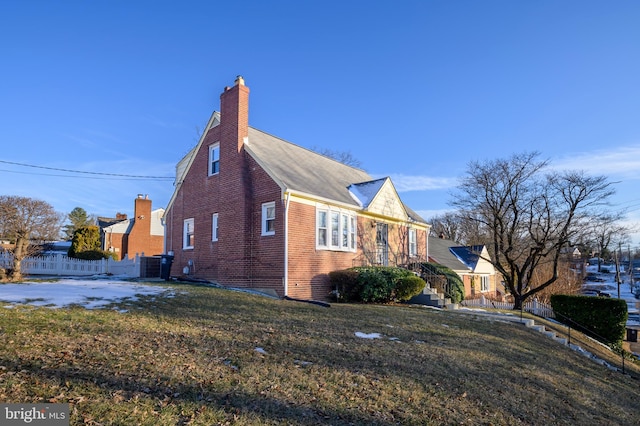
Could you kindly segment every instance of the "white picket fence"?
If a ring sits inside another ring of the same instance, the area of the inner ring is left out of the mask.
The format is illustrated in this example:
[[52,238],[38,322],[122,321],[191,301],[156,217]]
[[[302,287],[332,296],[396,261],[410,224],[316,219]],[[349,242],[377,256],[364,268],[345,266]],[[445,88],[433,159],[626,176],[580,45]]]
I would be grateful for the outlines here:
[[[112,259],[90,260],[75,259],[61,254],[55,255],[28,257],[23,260],[21,266],[22,273],[28,275],[83,276],[103,274],[122,275],[133,278],[140,277],[140,258],[137,254],[134,259],[124,259],[120,261],[116,261]],[[8,253],[0,253],[0,267],[7,268],[11,267],[12,263],[12,256]]]
[[[514,302],[504,302],[494,301],[481,296],[480,298],[467,300],[463,300],[461,304],[466,307],[470,307],[489,308],[511,310],[514,306]],[[523,306],[523,310],[534,314],[534,315],[546,318],[554,318],[554,313],[552,308],[550,305],[540,302],[536,298],[525,302]]]

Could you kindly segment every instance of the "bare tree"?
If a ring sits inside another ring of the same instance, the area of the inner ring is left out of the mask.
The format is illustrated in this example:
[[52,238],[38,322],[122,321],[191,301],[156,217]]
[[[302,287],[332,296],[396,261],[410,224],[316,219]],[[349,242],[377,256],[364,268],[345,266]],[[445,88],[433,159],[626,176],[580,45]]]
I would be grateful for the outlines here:
[[608,251],[611,245],[618,246],[627,242],[631,229],[620,222],[624,218],[624,214],[619,212],[603,212],[594,218],[591,223],[591,228],[589,234],[589,240],[596,246],[598,253],[598,272],[601,272],[601,259],[604,253]]
[[315,147],[312,147],[311,150],[349,166],[357,168],[360,168],[362,164],[361,161],[354,157],[352,153],[348,151],[337,151],[326,148],[319,149]]
[[22,260],[31,254],[31,252],[38,244],[59,239],[63,216],[55,211],[52,206],[45,201],[19,196],[0,196],[0,236],[13,242],[13,247],[9,250],[13,257],[12,264],[8,277],[10,281],[18,281],[22,278],[21,267]]
[[[468,165],[467,174],[459,187],[460,195],[453,202],[467,219],[478,222],[490,235],[489,249],[491,258],[486,260],[492,263],[504,279],[505,283],[515,302],[514,309],[520,309],[525,300],[553,284],[558,278],[558,269],[563,249],[587,226],[595,208],[604,204],[614,192],[606,178],[602,176],[592,177],[577,171],[554,172],[546,170],[549,162],[538,160],[539,153],[514,154],[511,158],[484,162],[473,162]],[[541,280],[534,279],[537,270],[545,265],[551,272]]]
[[465,214],[458,212],[447,212],[445,214],[433,217],[429,222],[432,226],[430,235],[447,239],[465,245],[485,245],[489,240],[489,234],[479,221],[471,219],[469,213]]
[[438,237],[453,241],[461,241],[461,234],[460,230],[461,226],[461,217],[454,212],[446,212],[446,213],[432,217],[428,221],[431,225],[431,236]]

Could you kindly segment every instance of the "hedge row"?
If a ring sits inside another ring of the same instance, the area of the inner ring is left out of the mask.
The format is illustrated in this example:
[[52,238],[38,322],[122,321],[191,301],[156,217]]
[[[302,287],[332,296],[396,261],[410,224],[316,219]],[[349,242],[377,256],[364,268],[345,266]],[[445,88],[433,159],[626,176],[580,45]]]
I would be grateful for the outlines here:
[[612,345],[621,345],[626,331],[626,322],[628,314],[626,301],[619,299],[586,296],[566,295],[552,295],[550,300],[557,320],[577,329],[604,343]]
[[425,281],[408,270],[396,267],[356,267],[329,273],[330,282],[335,291],[336,301],[343,302],[385,303],[393,301],[405,301],[420,293],[426,285]]

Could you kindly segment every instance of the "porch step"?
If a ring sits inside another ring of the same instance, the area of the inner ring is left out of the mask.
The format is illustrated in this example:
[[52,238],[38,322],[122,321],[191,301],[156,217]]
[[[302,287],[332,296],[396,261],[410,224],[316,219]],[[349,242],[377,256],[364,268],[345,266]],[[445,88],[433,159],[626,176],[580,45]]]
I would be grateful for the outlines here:
[[425,287],[421,293],[411,298],[407,303],[413,304],[417,304],[435,307],[444,308],[447,304],[451,304],[450,299],[445,299],[443,295],[439,294],[436,290],[429,287]]

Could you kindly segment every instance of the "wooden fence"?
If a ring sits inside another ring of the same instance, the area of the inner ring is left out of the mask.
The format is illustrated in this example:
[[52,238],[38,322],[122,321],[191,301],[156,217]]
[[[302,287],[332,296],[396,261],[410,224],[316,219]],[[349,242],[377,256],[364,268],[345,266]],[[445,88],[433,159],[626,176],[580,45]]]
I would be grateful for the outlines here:
[[[21,268],[23,274],[32,275],[80,276],[85,276],[103,274],[122,275],[133,278],[140,278],[140,256],[136,255],[135,259],[124,259],[120,261],[116,261],[112,259],[90,260],[75,259],[61,254],[56,255],[28,257],[22,261]],[[8,253],[0,253],[0,267],[7,268],[11,267],[12,261],[12,256]]]
[[[461,305],[466,307],[483,308],[488,308],[512,310],[514,306],[514,302],[504,302],[494,301],[481,296],[480,298],[461,301]],[[552,307],[535,299],[524,302],[523,310],[534,314],[534,315],[546,318],[554,318],[554,313]]]

